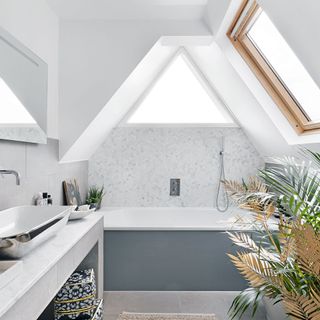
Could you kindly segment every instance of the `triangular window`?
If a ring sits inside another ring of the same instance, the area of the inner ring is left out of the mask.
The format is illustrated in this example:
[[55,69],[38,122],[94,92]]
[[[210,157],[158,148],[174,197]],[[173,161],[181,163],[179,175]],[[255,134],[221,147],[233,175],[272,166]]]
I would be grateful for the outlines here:
[[222,102],[209,86],[203,76],[198,71],[184,52],[180,52],[171,62],[165,70],[161,74],[155,82],[143,96],[132,113],[127,118],[126,124],[130,125],[141,124],[166,124],[170,125],[179,124],[196,124],[219,125],[225,126],[230,125],[235,125],[225,106]]
[[2,78],[0,78],[0,125],[11,125],[36,124],[36,122],[26,109],[21,102],[13,92]]

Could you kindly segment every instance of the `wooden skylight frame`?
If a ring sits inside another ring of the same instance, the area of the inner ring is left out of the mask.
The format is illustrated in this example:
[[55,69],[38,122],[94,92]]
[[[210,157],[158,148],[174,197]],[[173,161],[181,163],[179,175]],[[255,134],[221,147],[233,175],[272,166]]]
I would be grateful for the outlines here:
[[244,0],[236,14],[236,15],[227,33],[227,35],[235,48],[249,66],[260,82],[298,134],[316,133],[320,133],[320,122],[315,122],[311,120],[282,81],[257,48],[253,44],[248,35],[248,31],[257,18],[262,11],[262,9],[256,1]]

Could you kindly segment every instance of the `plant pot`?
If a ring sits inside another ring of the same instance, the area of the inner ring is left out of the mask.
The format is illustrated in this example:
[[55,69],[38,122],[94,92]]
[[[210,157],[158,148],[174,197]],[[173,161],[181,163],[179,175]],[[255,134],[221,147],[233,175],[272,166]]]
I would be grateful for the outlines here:
[[266,312],[266,319],[269,320],[288,320],[289,318],[286,314],[282,304],[282,302],[277,302],[279,303],[274,304],[275,301],[265,297],[263,300]]
[[96,211],[100,209],[101,207],[101,201],[97,203],[91,203],[90,205],[90,209],[95,208]]

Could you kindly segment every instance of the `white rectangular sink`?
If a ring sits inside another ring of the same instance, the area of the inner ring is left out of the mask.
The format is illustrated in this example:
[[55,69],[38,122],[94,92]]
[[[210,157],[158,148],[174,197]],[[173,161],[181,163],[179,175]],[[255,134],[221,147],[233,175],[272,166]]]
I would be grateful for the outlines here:
[[29,252],[34,248],[45,241],[59,231],[68,221],[69,216],[73,207],[67,206],[22,206],[18,207],[14,207],[6,210],[0,211],[0,257],[20,258]]
[[17,261],[11,260],[13,261],[0,261],[0,290],[13,280],[19,275],[22,269],[22,261]]

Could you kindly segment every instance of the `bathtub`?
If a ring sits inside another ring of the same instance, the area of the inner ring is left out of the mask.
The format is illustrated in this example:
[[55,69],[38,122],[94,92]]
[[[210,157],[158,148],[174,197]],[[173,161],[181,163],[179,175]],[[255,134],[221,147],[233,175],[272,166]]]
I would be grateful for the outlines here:
[[231,208],[226,212],[223,213],[213,208],[190,208],[162,207],[160,208],[143,207],[139,208],[102,208],[101,211],[104,215],[104,226],[105,230],[225,230],[251,230],[254,228],[253,223],[253,217],[251,212],[235,208]]
[[234,246],[225,231],[240,230],[254,236],[253,223],[253,217],[250,212],[233,208],[224,213],[211,208],[144,208],[104,208],[100,210],[104,215],[104,290],[109,291],[172,291],[237,291],[245,289],[248,285],[230,261],[227,253],[235,254],[238,248]]

